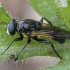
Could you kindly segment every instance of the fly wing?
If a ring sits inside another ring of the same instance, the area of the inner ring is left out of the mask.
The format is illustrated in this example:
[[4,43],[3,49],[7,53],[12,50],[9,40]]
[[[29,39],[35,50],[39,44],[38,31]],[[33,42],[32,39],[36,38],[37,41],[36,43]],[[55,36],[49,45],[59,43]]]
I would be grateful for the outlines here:
[[31,35],[32,36],[44,37],[51,38],[55,38],[52,36],[53,32],[54,31],[46,30],[40,30],[38,31],[33,31]]
[[42,37],[41,36],[43,37],[50,38],[62,44],[63,43],[64,43],[66,39],[70,39],[70,32],[67,31],[63,29],[55,27],[51,28],[42,28],[41,30],[37,31],[33,31],[31,35],[34,36]]
[[39,31],[43,32],[48,33],[52,36],[52,38],[65,39],[70,39],[70,32],[66,30],[59,27],[52,26],[48,24],[44,24],[46,25],[43,25],[42,29]]

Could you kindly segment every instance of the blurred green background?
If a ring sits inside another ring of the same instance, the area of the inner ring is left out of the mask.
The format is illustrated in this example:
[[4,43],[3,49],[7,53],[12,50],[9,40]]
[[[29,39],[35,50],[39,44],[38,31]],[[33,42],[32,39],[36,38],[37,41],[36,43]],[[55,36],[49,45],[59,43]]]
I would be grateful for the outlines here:
[[[65,24],[66,25],[62,26],[62,28],[67,30],[70,31],[70,21],[69,23],[70,19],[70,13],[69,15],[70,11],[70,0],[64,0],[65,1],[67,2],[65,3],[66,5],[62,5],[61,1],[63,0],[61,0],[29,0],[30,3],[33,8],[43,17],[45,17],[51,21],[54,26],[58,26],[56,27],[63,25],[61,24]],[[70,70],[70,61],[69,63],[70,57],[70,43],[69,45],[70,41],[69,40],[65,41],[67,42],[63,44],[60,44],[52,40],[50,40],[54,45],[59,54],[62,56],[63,60],[59,63],[54,66],[42,69],[43,70]],[[32,41],[26,48],[20,56],[19,59],[26,58],[31,56],[35,56],[39,55],[44,56],[53,56],[57,57],[57,56],[53,51],[50,45],[46,45],[39,43],[38,43],[33,40]],[[9,44],[14,38],[19,37],[17,33],[15,36],[11,36],[7,34],[6,30],[4,30],[4,26],[6,25],[2,24],[4,25],[0,25],[0,54],[4,51]],[[18,55],[17,54],[25,43],[26,43],[27,39],[26,37],[23,41],[18,42],[14,42],[10,49],[3,55],[0,56],[1,60],[3,58],[10,58],[8,57],[12,54]],[[8,23],[12,18],[8,15],[2,7],[0,9],[0,22],[4,22]]]

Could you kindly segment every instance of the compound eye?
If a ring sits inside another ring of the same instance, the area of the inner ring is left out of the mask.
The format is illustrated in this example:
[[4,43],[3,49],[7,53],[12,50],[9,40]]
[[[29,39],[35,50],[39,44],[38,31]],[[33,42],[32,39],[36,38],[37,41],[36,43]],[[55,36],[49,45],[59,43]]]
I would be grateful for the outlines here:
[[14,19],[10,21],[7,27],[7,33],[11,35],[14,35],[15,33],[16,27],[16,23],[15,25],[16,21],[15,19]]

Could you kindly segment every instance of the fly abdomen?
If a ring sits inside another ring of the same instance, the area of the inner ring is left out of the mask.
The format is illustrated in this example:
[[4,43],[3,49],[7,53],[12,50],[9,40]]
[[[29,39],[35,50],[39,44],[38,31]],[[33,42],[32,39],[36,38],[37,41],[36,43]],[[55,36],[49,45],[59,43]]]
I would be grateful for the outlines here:
[[66,39],[70,39],[70,33],[58,32],[60,33],[56,33],[52,36],[55,38],[52,39],[62,44],[65,43]]

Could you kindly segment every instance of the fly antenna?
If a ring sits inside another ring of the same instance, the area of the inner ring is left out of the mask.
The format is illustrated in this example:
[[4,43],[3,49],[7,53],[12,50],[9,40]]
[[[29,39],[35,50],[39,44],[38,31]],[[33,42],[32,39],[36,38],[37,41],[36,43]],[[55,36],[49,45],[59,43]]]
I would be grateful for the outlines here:
[[5,22],[0,22],[0,24],[8,24]]

